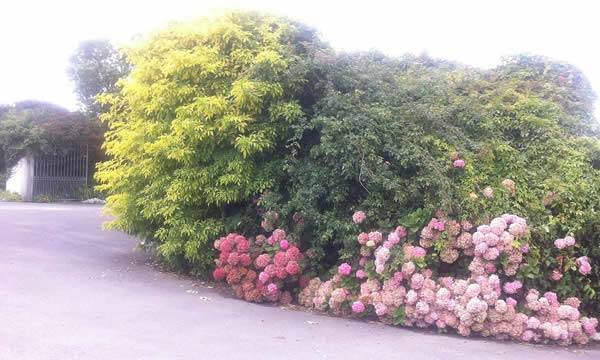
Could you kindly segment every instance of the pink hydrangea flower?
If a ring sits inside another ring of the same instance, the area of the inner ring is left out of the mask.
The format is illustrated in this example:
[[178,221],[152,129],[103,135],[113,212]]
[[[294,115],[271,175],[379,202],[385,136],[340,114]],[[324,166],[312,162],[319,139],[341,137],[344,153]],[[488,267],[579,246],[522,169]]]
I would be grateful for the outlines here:
[[368,239],[369,241],[373,241],[375,244],[379,244],[382,240],[382,233],[378,231],[373,231],[368,234]]
[[266,267],[270,262],[271,260],[269,255],[267,254],[260,254],[255,260],[255,264],[258,269],[262,269]]
[[398,284],[401,283],[404,277],[403,273],[399,271],[397,271],[393,274],[393,278]]
[[582,326],[584,330],[588,335],[592,335],[596,334],[596,328],[598,325],[598,320],[594,318],[583,318],[582,321]]
[[392,242],[388,240],[386,240],[385,242],[384,240],[383,247],[384,247],[388,249],[391,249],[395,244]]
[[278,289],[276,284],[272,283],[269,283],[267,287],[267,291],[269,294],[273,294],[277,293]]
[[486,273],[491,274],[495,273],[498,270],[493,262],[489,262],[484,265],[484,269]]
[[387,242],[388,242],[394,245],[399,243],[401,238],[400,238],[399,234],[395,231],[393,232],[392,232],[388,235]]
[[368,277],[368,275],[364,270],[360,269],[356,271],[356,277],[359,279],[364,279]]
[[270,278],[270,275],[264,271],[260,273],[258,277],[259,281],[264,284],[268,282]]
[[454,160],[453,165],[455,168],[459,168],[461,169],[465,167],[466,163],[463,159],[456,159],[458,160]]
[[395,231],[401,240],[407,236],[407,231],[403,226],[399,226],[397,227],[396,227]]
[[245,253],[242,253],[239,258],[239,262],[241,266],[245,267],[249,266],[252,262],[252,259],[249,254]]
[[410,285],[412,289],[418,290],[422,288],[424,283],[425,278],[424,277],[423,275],[419,273],[415,273],[411,278],[411,282]]
[[286,253],[286,258],[291,261],[291,260],[296,261],[300,260],[303,256],[301,253],[299,248],[295,246],[292,246],[286,250],[285,255]]
[[567,247],[574,246],[576,242],[575,238],[571,236],[567,236],[563,239],[564,241],[564,242]]
[[524,235],[527,231],[527,226],[520,223],[512,223],[509,227],[509,233],[514,236],[516,237],[520,237]]
[[487,250],[483,255],[484,259],[485,259],[489,261],[495,260],[500,254],[499,250],[497,248],[493,247],[488,249]]
[[234,266],[238,264],[239,260],[240,259],[238,254],[235,252],[231,252],[233,253],[230,253],[227,259],[227,263]]
[[525,330],[527,331],[524,331],[521,337],[521,340],[525,342],[530,342],[535,338],[535,334],[534,332],[530,330]]
[[380,302],[375,304],[375,311],[378,316],[382,316],[386,315],[388,310],[386,305]]
[[410,275],[414,272],[416,268],[415,264],[411,261],[404,264],[403,264],[402,268],[402,272],[405,276],[409,276]]
[[479,256],[483,256],[488,249],[488,244],[485,242],[481,242],[475,246],[475,254]]
[[263,235],[257,235],[255,239],[255,244],[261,246],[259,245],[263,245],[267,240],[265,236]]
[[284,239],[279,242],[279,244],[281,249],[283,250],[287,250],[289,248],[289,244],[288,240]]
[[355,224],[359,224],[363,222],[366,218],[366,214],[362,211],[356,211],[353,215],[352,217],[353,221]]
[[286,238],[286,233],[284,230],[280,229],[275,229],[272,234],[273,237],[275,241],[280,241]]
[[229,238],[225,238],[220,243],[220,245],[219,249],[223,252],[231,252],[233,249],[234,243],[233,239]]
[[221,268],[217,267],[213,272],[213,276],[216,281],[218,281],[223,280],[226,276],[227,275],[225,271]]
[[245,253],[249,251],[250,245],[249,241],[244,237],[242,236],[240,236],[236,238],[236,243],[237,251],[243,253]]
[[558,249],[562,249],[566,247],[566,245],[564,239],[560,238],[561,239],[556,239],[554,242],[555,247]]
[[590,263],[586,261],[587,262],[582,262],[579,266],[578,272],[579,271],[582,275],[586,275],[590,274],[592,269]]
[[287,265],[285,267],[286,272],[290,274],[291,275],[295,275],[299,273],[300,272],[300,268],[299,264],[295,261],[291,260],[293,261],[289,261]]
[[544,295],[544,299],[545,297],[548,301],[550,305],[554,306],[558,306],[559,304],[558,297],[556,293],[552,292],[546,292]]
[[347,263],[342,263],[338,268],[338,274],[342,275],[343,276],[349,276],[352,270],[351,266]]
[[265,267],[264,272],[265,272],[271,276],[274,276],[276,273],[276,269],[277,269],[275,265],[274,264],[270,264]]
[[355,301],[352,305],[352,312],[358,314],[363,313],[365,310],[365,306],[363,302],[359,301]]
[[442,220],[436,218],[432,218],[429,224],[429,225],[431,228],[440,232],[443,232],[445,229],[445,222]]
[[522,287],[522,283],[520,281],[516,280],[514,281],[505,283],[503,288],[506,294],[514,294],[519,291]]
[[283,267],[287,264],[288,260],[286,256],[285,252],[280,251],[280,252],[275,253],[273,261],[275,265],[279,267]]
[[363,232],[358,235],[358,240],[359,244],[364,245],[369,241],[369,235],[367,233]]
[[363,256],[364,257],[361,257],[359,261],[359,265],[364,267],[367,263],[368,262],[368,258]]
[[561,272],[558,270],[553,270],[550,276],[550,279],[553,281],[559,281],[561,280],[563,276]]
[[423,257],[426,255],[426,251],[424,248],[417,246],[416,246],[412,248],[411,255],[412,257],[416,257],[418,258]]

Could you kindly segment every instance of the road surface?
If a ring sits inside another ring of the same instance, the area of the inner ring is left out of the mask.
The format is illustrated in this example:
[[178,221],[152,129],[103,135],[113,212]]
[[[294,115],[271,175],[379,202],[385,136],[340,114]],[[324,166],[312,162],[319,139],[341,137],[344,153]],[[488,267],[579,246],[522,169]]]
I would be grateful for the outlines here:
[[101,215],[101,208],[93,205],[0,203],[0,360],[71,359],[142,360],[239,359],[342,359],[346,360],[395,359],[424,360],[509,359],[545,360],[600,359],[599,346],[562,348],[463,338],[332,317],[306,312],[248,303],[230,297],[193,279],[162,272],[151,266],[148,257],[136,249],[136,240],[122,233],[101,231],[101,222],[108,220]]

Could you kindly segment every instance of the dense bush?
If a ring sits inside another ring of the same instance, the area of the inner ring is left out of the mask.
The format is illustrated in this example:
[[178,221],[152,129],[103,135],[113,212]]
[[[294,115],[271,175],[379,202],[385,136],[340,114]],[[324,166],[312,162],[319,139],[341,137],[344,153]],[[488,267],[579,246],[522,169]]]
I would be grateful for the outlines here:
[[[515,215],[506,214],[476,228],[469,221],[457,222],[438,214],[415,238],[402,225],[385,232],[373,231],[360,233],[354,241],[361,247],[348,260],[332,270],[325,281],[317,277],[308,280],[302,273],[310,262],[311,252],[306,258],[287,238],[285,231],[276,228],[269,237],[259,235],[252,239],[233,233],[216,240],[214,244],[220,253],[214,275],[215,280],[224,280],[234,289],[237,296],[248,301],[289,303],[300,285],[297,302],[306,307],[339,315],[374,318],[392,325],[435,327],[441,331],[452,329],[464,336],[478,334],[483,336],[532,342],[555,341],[564,345],[573,343],[584,344],[597,334],[598,319],[580,315],[581,300],[575,297],[561,298],[553,291],[543,293],[533,288],[525,289],[522,282],[513,278],[529,249],[530,232],[526,220]],[[591,268],[588,257],[576,257],[576,239],[568,236],[555,241],[555,245],[562,255],[573,259],[577,264],[577,277],[589,276]],[[353,222],[360,226],[365,222],[366,214],[360,211],[353,215]],[[445,274],[439,270],[439,262],[454,265],[451,274]],[[438,260],[435,251],[441,243],[445,249]]]
[[[357,227],[346,220],[356,210],[366,211],[369,229],[390,229],[401,223],[411,236],[418,235],[436,213],[456,222],[489,223],[497,214],[514,213],[524,217],[530,225],[526,260],[502,275],[515,276],[531,288],[556,291],[561,298],[581,297],[584,311],[600,313],[600,268],[594,265],[587,277],[575,276],[579,264],[552,245],[556,239],[573,236],[577,239],[576,252],[594,264],[600,263],[600,149],[598,122],[592,115],[594,95],[585,77],[571,66],[535,56],[515,56],[494,69],[484,71],[426,57],[390,58],[377,53],[335,55],[319,41],[314,32],[297,23],[258,14],[234,13],[218,19],[174,26],[155,35],[128,53],[134,71],[121,82],[119,94],[103,97],[110,110],[104,117],[110,127],[105,148],[112,159],[100,166],[101,188],[109,192],[108,206],[117,217],[112,226],[141,236],[170,266],[201,274],[212,268],[213,253],[210,242],[226,233],[256,234],[259,216],[264,215],[263,228],[268,231],[281,226],[302,250],[311,254],[305,266],[306,274],[324,274],[342,261],[353,259],[360,247],[355,238]],[[466,258],[459,254],[455,264],[444,261],[458,255],[447,237],[428,250],[427,265],[433,272],[468,277]]]
[[521,275],[530,285],[545,288],[551,285],[547,275],[554,270],[565,272],[557,290],[561,296],[579,295],[598,312],[600,274],[597,267],[593,276],[584,278],[570,277],[567,270],[574,264],[554,255],[551,241],[566,234],[575,235],[584,254],[596,262],[600,261],[597,230],[600,223],[600,180],[597,123],[590,120],[588,110],[593,97],[557,96],[569,91],[577,92],[581,87],[564,80],[561,88],[537,72],[539,63],[551,68],[553,63],[538,58],[518,57],[494,70],[484,72],[423,58],[390,59],[376,54],[340,56],[330,67],[327,93],[316,106],[315,115],[296,127],[296,138],[302,153],[288,157],[286,182],[262,199],[268,209],[280,212],[284,219],[301,213],[304,224],[296,234],[305,246],[316,248],[328,261],[321,262],[325,270],[340,258],[344,259],[355,251],[354,228],[345,221],[350,210],[366,210],[373,228],[387,228],[399,223],[415,231],[421,228],[437,209],[454,218],[479,223],[489,222],[496,213],[522,213],[533,226],[529,261],[521,270]]

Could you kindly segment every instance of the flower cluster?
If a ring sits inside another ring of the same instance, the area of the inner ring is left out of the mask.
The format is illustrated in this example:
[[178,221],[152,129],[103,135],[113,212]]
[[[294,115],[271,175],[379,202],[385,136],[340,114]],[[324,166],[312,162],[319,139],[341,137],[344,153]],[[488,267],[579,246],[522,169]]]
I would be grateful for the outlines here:
[[556,248],[560,250],[564,249],[568,247],[571,247],[575,245],[576,241],[572,236],[566,236],[565,238],[561,238],[554,241],[554,244]]
[[513,196],[515,196],[516,192],[516,184],[513,180],[509,179],[504,179],[501,183],[502,187],[503,187]]
[[441,235],[445,230],[446,226],[446,222],[444,220],[436,218],[432,218],[429,222],[426,227],[422,229],[420,239],[420,245],[424,248],[430,248],[436,241],[440,239]]
[[488,187],[484,188],[482,192],[485,198],[490,199],[492,199],[494,196],[494,190],[490,186],[486,186]]
[[530,310],[530,314],[525,323],[526,328],[521,335],[522,341],[534,341],[538,342],[544,339],[556,341],[562,344],[569,344],[573,342],[583,344],[589,342],[589,337],[595,335],[598,322],[595,318],[582,317],[578,309],[580,305],[580,301],[576,298],[568,298],[562,304],[559,302],[556,294],[552,292],[547,292],[541,297],[539,291],[532,289],[526,294],[524,303],[526,309]]
[[472,225],[467,221],[459,222],[452,220],[443,220],[443,214],[439,214],[439,216],[431,220],[426,227],[421,230],[419,244],[425,248],[428,248],[441,241],[443,242],[443,247],[440,253],[440,261],[450,264],[453,263],[459,258],[461,251],[468,255],[472,255],[472,237],[470,232]]
[[355,224],[359,224],[363,222],[366,218],[366,214],[362,211],[358,211],[354,213],[352,217],[353,221]]
[[[286,303],[292,300],[290,289],[299,284],[298,303],[303,306],[341,316],[375,316],[381,321],[388,324],[445,329],[452,329],[464,336],[478,334],[482,336],[531,342],[553,341],[565,345],[573,343],[584,344],[597,334],[598,320],[584,316],[579,312],[580,300],[572,297],[560,302],[555,292],[547,292],[540,296],[538,289],[525,289],[523,283],[514,277],[529,248],[525,241],[529,232],[526,220],[508,213],[474,229],[471,223],[451,220],[439,212],[419,234],[419,246],[412,245],[406,229],[400,226],[388,233],[377,231],[364,232],[358,235],[359,255],[339,265],[328,280],[301,276],[302,268],[300,264],[303,255],[282,229],[275,229],[269,237],[259,235],[253,242],[238,234],[230,234],[216,241],[215,248],[221,251],[214,274],[216,280],[225,280],[234,290],[238,296],[249,301],[268,301]],[[434,276],[434,271],[426,266],[437,251],[442,262],[454,263],[460,255],[471,260],[465,276]],[[592,271],[588,257],[583,256],[575,260],[580,274],[587,275]],[[575,239],[568,236],[557,241],[557,248],[562,249],[575,245]],[[352,216],[355,223],[360,224],[365,221],[364,213]],[[548,276],[555,281],[561,280],[562,274],[557,270]]]
[[523,258],[522,254],[527,248],[516,246],[519,240],[528,234],[529,230],[525,219],[519,217],[515,215],[506,214],[492,220],[489,225],[482,225],[478,227],[476,232],[472,236],[472,240],[474,247],[474,256],[469,268],[471,272],[477,275],[491,274],[497,271],[497,260],[502,254],[506,254],[506,262],[504,265],[504,274],[511,276],[515,275]]
[[590,274],[592,269],[589,260],[589,258],[585,256],[581,256],[583,257],[579,257],[576,261],[577,267],[578,265],[578,270],[582,275],[586,275]]
[[461,159],[457,159],[453,161],[453,167],[456,168],[462,169],[464,168],[466,164],[465,160]]
[[262,235],[257,236],[253,242],[238,234],[232,233],[215,241],[213,246],[220,252],[213,275],[216,281],[225,280],[231,286],[237,296],[251,302],[261,302],[265,301],[287,303],[293,301],[289,290],[293,288],[292,284],[297,281],[302,269],[300,264],[303,256],[299,248],[286,239],[286,232],[276,228],[268,238]]
[[453,152],[450,157],[451,158],[453,167],[458,169],[462,169],[465,167],[466,163],[466,161],[459,156],[461,155],[457,152]]
[[[520,242],[529,232],[526,221],[518,216],[507,214],[492,220],[489,224],[480,226],[471,234],[472,224],[444,220],[439,216],[431,220],[420,234],[420,247],[405,243],[400,249],[393,231],[386,241],[397,242],[389,246],[379,246],[373,253],[364,252],[363,248],[369,249],[368,241],[381,241],[381,236],[360,235],[358,240],[362,245],[359,263],[353,279],[358,282],[358,290],[344,282],[351,268],[350,264],[342,264],[333,278],[324,282],[315,277],[299,294],[300,304],[322,311],[330,311],[338,315],[353,315],[375,314],[382,322],[409,326],[426,327],[434,326],[441,329],[452,328],[465,337],[473,334],[531,342],[555,341],[561,344],[586,343],[595,335],[598,323],[596,319],[582,316],[579,312],[580,301],[576,298],[568,298],[561,304],[555,293],[548,292],[540,298],[538,290],[532,289],[525,293],[521,280],[511,279],[522,260],[522,254],[527,252],[527,245]],[[436,278],[431,270],[415,262],[427,254],[425,249],[442,240],[448,242],[451,248],[473,257],[468,276],[462,279],[449,276]],[[394,251],[400,251],[402,260],[397,270],[391,267]],[[577,259],[578,266],[588,272],[589,261],[585,256]],[[505,254],[504,275],[498,271],[500,254]],[[364,271],[374,265],[375,272]],[[503,281],[500,276],[509,278]]]
[[[582,256],[575,259],[575,263],[580,274],[585,275],[583,276],[591,274],[592,268],[588,256]],[[567,236],[556,240],[554,242],[555,247],[559,250],[563,250],[570,247],[574,247],[576,243],[576,239],[571,236]],[[563,275],[560,270],[556,269],[551,273],[550,278],[553,281],[560,281]]]

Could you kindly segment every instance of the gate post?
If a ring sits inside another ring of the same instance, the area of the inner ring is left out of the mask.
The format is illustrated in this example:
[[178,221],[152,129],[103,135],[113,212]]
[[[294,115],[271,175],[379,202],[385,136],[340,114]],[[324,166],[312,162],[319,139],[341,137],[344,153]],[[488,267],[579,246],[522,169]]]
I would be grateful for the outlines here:
[[23,197],[24,201],[33,201],[33,187],[34,167],[35,157],[30,154],[25,157],[25,164],[24,175],[26,187],[25,188],[25,193]]

